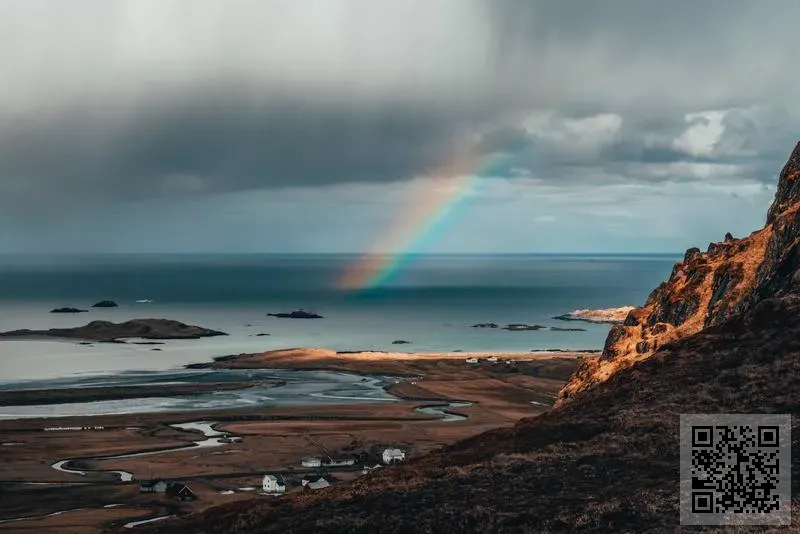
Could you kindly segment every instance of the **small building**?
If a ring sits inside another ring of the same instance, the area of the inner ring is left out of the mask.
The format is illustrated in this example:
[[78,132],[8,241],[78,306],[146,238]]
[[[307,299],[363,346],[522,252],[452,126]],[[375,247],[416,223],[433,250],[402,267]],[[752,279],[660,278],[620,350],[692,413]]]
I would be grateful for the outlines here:
[[180,483],[175,482],[168,484],[166,491],[167,496],[183,501],[192,501],[197,500],[197,496],[187,485]]
[[321,467],[322,463],[321,459],[314,457],[310,458],[304,458],[301,462],[301,466],[309,468],[314,468]]
[[139,486],[141,493],[165,493],[168,487],[168,483],[164,480],[160,479],[155,479],[151,480],[147,480],[141,481]]
[[324,467],[332,467],[351,466],[355,465],[356,461],[355,458],[342,458],[338,459],[330,458],[320,464]]
[[265,493],[284,493],[286,490],[286,483],[284,477],[280,474],[272,475],[274,474],[264,474],[262,482],[262,488]]
[[492,357],[488,357],[487,360],[489,362],[496,363],[498,360],[498,358],[493,356]]
[[393,448],[388,448],[383,451],[382,456],[383,462],[386,464],[390,464],[398,462],[405,460],[405,452],[399,449]]
[[471,357],[473,358],[468,358],[464,361],[469,364],[475,364],[479,363],[479,362],[478,358]]
[[312,481],[305,479],[302,480],[302,485],[304,490],[313,490],[322,489],[330,486],[330,483],[323,477],[321,477],[316,480]]
[[364,465],[364,466],[361,473],[365,475],[371,472],[381,468],[383,466],[380,464],[375,464],[375,465],[371,467],[367,465]]

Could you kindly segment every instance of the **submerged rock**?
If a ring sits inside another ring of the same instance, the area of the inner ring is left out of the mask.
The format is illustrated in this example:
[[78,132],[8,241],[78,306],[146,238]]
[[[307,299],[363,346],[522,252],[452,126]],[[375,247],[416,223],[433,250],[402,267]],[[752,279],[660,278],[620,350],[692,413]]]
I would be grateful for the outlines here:
[[499,326],[498,324],[494,323],[480,323],[472,325],[473,328],[498,328]]
[[408,344],[412,343],[410,341],[402,340],[396,340],[391,343],[397,345],[402,344]]
[[535,324],[509,324],[502,328],[511,331],[525,331],[545,329],[546,327],[541,325]]

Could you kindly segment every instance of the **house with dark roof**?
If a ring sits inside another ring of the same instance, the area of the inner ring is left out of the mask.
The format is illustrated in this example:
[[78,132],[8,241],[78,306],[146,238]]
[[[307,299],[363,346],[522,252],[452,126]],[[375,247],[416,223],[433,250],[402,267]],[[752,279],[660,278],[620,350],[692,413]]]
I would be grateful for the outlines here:
[[183,501],[192,501],[197,500],[197,495],[186,485],[181,483],[173,482],[168,485],[165,493],[168,496]]

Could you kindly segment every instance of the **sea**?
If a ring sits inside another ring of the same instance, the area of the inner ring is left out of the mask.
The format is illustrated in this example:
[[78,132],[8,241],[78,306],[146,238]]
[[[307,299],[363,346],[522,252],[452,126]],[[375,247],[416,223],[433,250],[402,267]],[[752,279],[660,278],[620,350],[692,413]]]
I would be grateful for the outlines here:
[[[207,361],[218,356],[293,347],[322,347],[342,351],[366,350],[424,352],[526,352],[550,349],[600,349],[610,326],[556,320],[552,317],[580,308],[601,308],[643,304],[651,290],[668,276],[678,254],[636,255],[422,255],[406,257],[402,268],[380,286],[345,290],[337,282],[346,271],[360,265],[360,255],[269,254],[60,256],[0,256],[0,331],[80,326],[92,320],[124,321],[135,318],[167,318],[227,332],[228,336],[196,340],[168,341],[161,346],[103,344],[81,345],[73,341],[0,341],[1,383],[123,372],[179,369],[186,364]],[[586,331],[514,331],[471,327],[484,322],[541,324],[546,326],[579,327]],[[323,319],[283,319],[266,315],[300,308],[319,313]],[[90,310],[79,314],[52,314],[50,309],[67,306]],[[118,308],[91,308],[93,302],[115,300]],[[392,343],[398,339],[411,342],[400,345]]]

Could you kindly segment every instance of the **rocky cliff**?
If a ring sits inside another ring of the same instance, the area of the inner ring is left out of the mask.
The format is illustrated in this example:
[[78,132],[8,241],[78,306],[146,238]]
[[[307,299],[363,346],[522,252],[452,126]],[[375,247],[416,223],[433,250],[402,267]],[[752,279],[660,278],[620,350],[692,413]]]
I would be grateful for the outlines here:
[[675,264],[670,277],[652,292],[643,306],[630,312],[623,324],[612,327],[606,340],[602,355],[597,358],[587,358],[562,391],[557,404],[562,404],[635,362],[649,358],[666,345],[711,326],[715,326],[751,309],[765,299],[783,294],[800,283],[800,247],[800,143],[798,143],[780,174],[775,198],[769,210],[765,227],[737,240],[727,233],[723,241],[710,244],[704,253],[696,247],[687,250],[682,261]]

